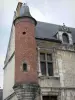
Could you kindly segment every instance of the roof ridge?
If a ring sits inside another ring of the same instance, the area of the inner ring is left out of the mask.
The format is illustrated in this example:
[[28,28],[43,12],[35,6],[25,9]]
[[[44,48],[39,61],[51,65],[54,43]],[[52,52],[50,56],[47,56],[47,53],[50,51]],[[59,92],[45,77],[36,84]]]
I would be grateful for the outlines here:
[[[45,22],[41,21],[36,21],[38,22],[48,24],[59,26],[63,26],[63,24],[61,25],[54,23]],[[66,27],[75,29],[74,27],[71,27],[66,25]]]

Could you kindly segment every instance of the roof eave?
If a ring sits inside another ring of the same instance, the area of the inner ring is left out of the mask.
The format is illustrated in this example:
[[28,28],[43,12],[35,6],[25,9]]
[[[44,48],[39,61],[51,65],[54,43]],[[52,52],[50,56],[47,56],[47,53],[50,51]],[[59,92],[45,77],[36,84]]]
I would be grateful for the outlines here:
[[36,39],[41,40],[49,41],[54,42],[61,43],[61,41],[56,39],[54,39],[48,38],[50,39],[46,38],[41,38],[35,37]]

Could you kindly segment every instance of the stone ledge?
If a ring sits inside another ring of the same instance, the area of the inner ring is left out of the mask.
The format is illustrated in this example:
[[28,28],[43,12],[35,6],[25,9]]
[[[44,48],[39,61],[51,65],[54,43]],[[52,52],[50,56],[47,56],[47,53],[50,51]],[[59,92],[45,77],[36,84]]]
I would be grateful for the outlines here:
[[60,78],[59,74],[58,76],[44,76],[42,75],[37,77],[43,80],[44,79],[60,79]]

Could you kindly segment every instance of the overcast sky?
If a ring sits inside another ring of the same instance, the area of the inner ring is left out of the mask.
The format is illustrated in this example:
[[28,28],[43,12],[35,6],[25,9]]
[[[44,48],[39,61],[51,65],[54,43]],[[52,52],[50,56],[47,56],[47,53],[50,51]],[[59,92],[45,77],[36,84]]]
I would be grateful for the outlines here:
[[[63,25],[61,24],[65,23],[65,25],[71,27],[75,27],[75,0],[22,0],[22,2],[26,2],[29,5],[31,14],[36,20],[42,21],[50,23],[58,24]],[[0,23],[1,21],[0,28],[0,87],[3,87],[3,71],[4,61],[7,49],[7,47],[9,39],[11,27],[13,17],[14,13],[14,12],[16,8],[18,0],[0,0]]]

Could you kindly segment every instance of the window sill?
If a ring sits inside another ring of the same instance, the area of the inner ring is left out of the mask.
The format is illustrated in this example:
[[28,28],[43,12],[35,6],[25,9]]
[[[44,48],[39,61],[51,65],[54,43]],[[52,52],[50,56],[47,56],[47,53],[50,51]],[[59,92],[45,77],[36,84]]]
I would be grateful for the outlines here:
[[58,76],[47,76],[41,75],[39,76],[38,77],[38,78],[43,79],[59,79],[60,78],[59,74]]

